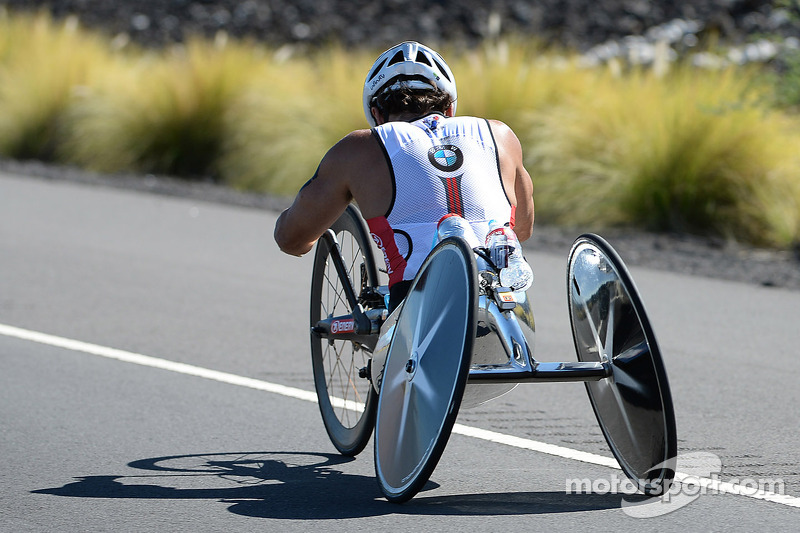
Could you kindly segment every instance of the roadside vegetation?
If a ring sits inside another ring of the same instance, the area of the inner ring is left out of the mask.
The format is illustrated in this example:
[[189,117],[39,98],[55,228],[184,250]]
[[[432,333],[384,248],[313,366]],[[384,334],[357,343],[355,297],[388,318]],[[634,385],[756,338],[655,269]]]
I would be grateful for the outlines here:
[[[614,225],[630,225],[652,230],[707,234],[784,249],[800,244],[800,67],[791,67],[780,79],[758,67],[695,68],[680,61],[647,68],[616,64],[586,67],[576,54],[544,50],[527,40],[508,39],[466,52],[443,49],[460,84],[459,112],[504,120],[519,134],[534,181],[538,221],[596,229]],[[254,42],[236,41],[221,35],[211,41],[199,39],[162,49],[139,49],[119,37],[114,39],[82,30],[76,20],[54,21],[45,15],[21,16],[0,12],[0,157],[43,160],[108,173],[152,173],[215,181],[247,191],[292,194],[312,175],[324,151],[350,130],[365,127],[360,98],[363,76],[379,50],[352,51],[335,46],[302,54],[288,47],[272,49]]]

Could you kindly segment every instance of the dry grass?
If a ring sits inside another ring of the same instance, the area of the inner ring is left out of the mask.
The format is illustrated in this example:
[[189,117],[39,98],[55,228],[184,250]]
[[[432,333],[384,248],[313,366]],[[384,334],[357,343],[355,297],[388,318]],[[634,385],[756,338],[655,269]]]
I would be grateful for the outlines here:
[[126,170],[163,173],[191,177],[219,177],[219,162],[227,135],[225,115],[262,68],[262,54],[256,46],[239,43],[230,43],[222,38],[213,43],[194,39],[185,46],[175,46],[158,55],[146,54],[126,60],[125,68],[119,68],[75,101],[72,113],[73,133],[65,151],[69,159],[96,170],[111,172]]
[[[719,71],[674,68],[667,73],[581,68],[576,55],[546,51],[534,43],[512,38],[469,51],[444,50],[459,83],[459,112],[503,120],[519,134],[534,181],[538,219],[555,223],[599,227],[625,223],[653,229],[711,233],[771,246],[786,247],[800,242],[800,118],[770,105],[775,99],[757,71],[738,69]],[[312,54],[292,55],[287,48],[273,50],[256,43],[228,41],[223,34],[213,41],[197,40],[157,52],[114,47],[102,37],[82,31],[73,19],[58,23],[45,16],[11,16],[0,10],[0,156],[63,160],[105,172],[150,172],[215,179],[241,189],[292,194],[310,177],[325,151],[349,131],[367,126],[359,100],[364,76],[379,50],[352,51],[333,46]]]
[[351,130],[367,127],[361,108],[362,73],[369,67],[367,56],[361,61],[353,61],[351,54],[338,47],[309,57],[283,60],[273,55],[246,95],[231,110],[227,118],[230,133],[221,166],[225,181],[238,188],[292,194],[312,175],[319,161],[328,149]]
[[63,22],[55,22],[47,15],[10,17],[4,11],[0,15],[0,101],[0,154],[11,158],[53,160],[66,128],[64,120],[73,94],[97,80],[111,61],[110,49],[107,43],[99,37],[80,30],[76,18],[69,18]]
[[800,237],[800,227],[790,214],[797,211],[798,157],[799,136],[798,121],[764,106],[766,88],[754,84],[756,76],[741,70],[709,72],[680,68],[663,79],[650,72],[638,72],[622,77],[609,76],[595,84],[590,94],[567,99],[563,104],[539,110],[533,122],[532,166],[538,177],[538,191],[545,199],[539,203],[543,217],[561,223],[604,225],[631,224],[652,229],[708,233],[744,239],[759,244],[785,246]]

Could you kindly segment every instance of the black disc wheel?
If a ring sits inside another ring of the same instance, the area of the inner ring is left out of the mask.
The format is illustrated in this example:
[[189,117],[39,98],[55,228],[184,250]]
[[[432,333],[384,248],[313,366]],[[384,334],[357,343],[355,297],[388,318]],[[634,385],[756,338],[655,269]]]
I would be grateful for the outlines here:
[[[353,341],[321,338],[312,331],[311,347],[314,381],[323,422],[331,441],[341,454],[353,456],[363,450],[370,438],[374,425],[377,394],[371,385],[366,371],[371,354],[365,346]],[[319,239],[314,259],[312,277],[310,320],[312,328],[322,319],[352,314],[352,308],[346,296],[346,285],[350,285],[357,296],[365,290],[379,285],[370,236],[358,211],[352,204],[332,226],[347,274],[346,280],[338,274],[330,254],[337,252],[326,239]]]
[[402,502],[412,498],[426,483],[439,460],[452,430],[466,385],[476,329],[477,289],[477,271],[473,252],[462,238],[449,238],[438,244],[423,263],[401,308],[389,350],[379,395],[375,442],[375,468],[380,487],[389,501]]
[[676,426],[671,395],[659,347],[638,292],[626,267],[611,245],[597,235],[583,235],[576,240],[570,253],[567,272],[568,301],[573,337],[578,358],[582,361],[606,362],[610,365],[611,375],[605,379],[586,383],[588,394],[599,424],[612,452],[624,472],[644,494],[657,496],[668,490],[674,477],[677,452]]

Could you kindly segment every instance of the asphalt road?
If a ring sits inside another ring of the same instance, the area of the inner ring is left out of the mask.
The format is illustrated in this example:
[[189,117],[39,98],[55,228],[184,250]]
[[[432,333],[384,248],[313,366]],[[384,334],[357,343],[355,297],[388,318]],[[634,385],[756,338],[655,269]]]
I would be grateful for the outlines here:
[[[404,531],[597,530],[791,529],[800,521],[800,452],[797,447],[800,395],[795,367],[798,353],[800,292],[676,275],[642,268],[632,269],[664,353],[675,403],[681,454],[712,454],[721,461],[722,492],[680,493],[690,498],[659,517],[636,518],[606,486],[622,474],[598,463],[609,454],[581,384],[525,385],[488,404],[459,414],[460,432],[453,435],[427,489],[402,507],[384,501],[374,479],[371,447],[355,460],[340,458],[328,441],[316,405],[301,392],[313,390],[307,344],[307,317],[310,259],[280,255],[271,238],[275,213],[128,191],[6,175],[0,177],[0,500],[0,531],[370,531],[391,529]],[[526,250],[537,276],[532,295],[537,322],[537,359],[574,360],[565,300],[564,273],[566,257],[532,250]],[[750,487],[747,480],[773,482],[770,493],[756,497],[734,494]],[[575,478],[595,481],[594,494],[567,493],[566,484]],[[499,443],[466,434],[479,427],[500,434]]]

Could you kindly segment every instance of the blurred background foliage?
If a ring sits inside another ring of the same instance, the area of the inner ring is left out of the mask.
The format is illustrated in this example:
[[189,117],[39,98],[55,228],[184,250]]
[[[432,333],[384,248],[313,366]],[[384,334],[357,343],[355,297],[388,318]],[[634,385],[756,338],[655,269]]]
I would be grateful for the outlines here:
[[[721,236],[758,245],[786,248],[800,244],[800,57],[788,53],[780,70],[728,63],[702,69],[687,58],[658,58],[644,66],[615,59],[588,66],[583,55],[514,36],[490,39],[473,48],[441,47],[459,83],[459,114],[484,116],[507,122],[519,135],[536,188],[537,221],[596,228],[618,225]],[[364,76],[380,49],[355,49],[333,44],[298,53],[294,49],[227,37],[224,33],[152,49],[83,29],[74,17],[54,21],[48,14],[14,14],[0,10],[0,156],[75,165],[104,173],[156,173],[217,182],[248,191],[292,195],[312,174],[324,152],[350,130],[366,127],[360,100]]]

